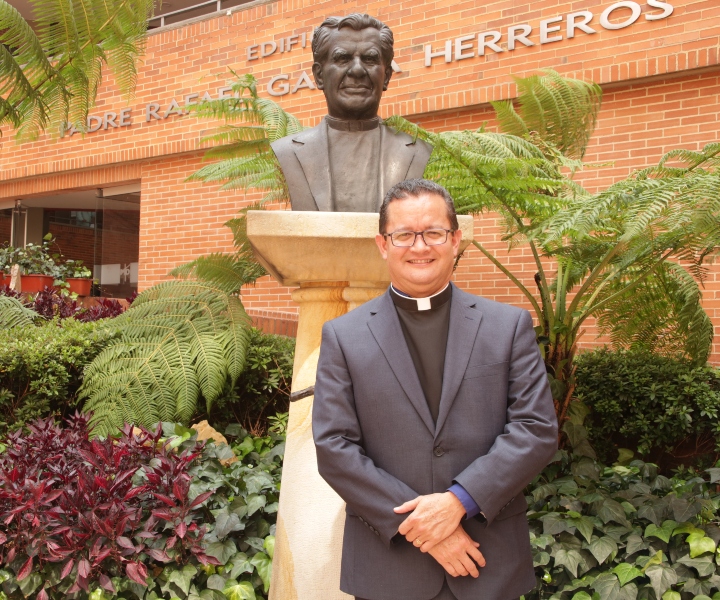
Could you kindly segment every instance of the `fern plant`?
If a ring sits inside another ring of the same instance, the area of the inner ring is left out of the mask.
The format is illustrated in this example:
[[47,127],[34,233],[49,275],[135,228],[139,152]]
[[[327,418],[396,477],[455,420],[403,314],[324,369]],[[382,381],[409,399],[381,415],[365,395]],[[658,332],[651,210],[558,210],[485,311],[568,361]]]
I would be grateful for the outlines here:
[[[656,167],[641,171],[597,194],[590,194],[572,179],[575,173],[586,166],[582,161],[595,126],[601,102],[601,90],[596,84],[565,78],[552,71],[517,80],[518,102],[494,102],[502,134],[480,130],[432,133],[398,116],[389,118],[388,125],[429,142],[434,148],[424,175],[444,185],[454,197],[458,212],[475,214],[490,211],[500,214],[505,242],[511,247],[528,246],[535,266],[534,288],[526,285],[518,274],[476,240],[472,244],[523,292],[536,315],[538,340],[547,366],[559,421],[564,422],[574,391],[574,356],[587,318],[597,317],[602,332],[609,333],[615,346],[640,347],[669,354],[678,353],[700,363],[706,361],[711,348],[712,326],[701,305],[700,285],[705,275],[704,261],[720,244],[720,182],[717,169],[719,150],[713,143],[701,152],[672,151]],[[205,181],[223,181],[225,186],[248,189],[272,182],[272,190],[283,189],[282,175],[267,144],[258,144],[248,134],[229,139],[228,153],[246,153],[248,164],[275,170],[250,179],[216,148],[206,157],[219,160],[192,176]],[[264,103],[279,122],[289,122],[290,117],[269,99]],[[212,115],[221,117],[220,102],[230,115],[238,100],[221,100]],[[271,139],[269,128],[266,134],[254,133],[261,140]]]
[[88,113],[94,102],[104,66],[109,66],[114,75],[117,86],[124,95],[129,96],[134,88],[136,77],[135,61],[143,50],[148,18],[152,16],[154,0],[30,0],[34,16],[32,27],[7,0],[0,0],[0,123],[15,129],[20,140],[36,138],[45,129],[58,134],[67,121],[79,131],[85,131]]
[[264,190],[266,194],[261,202],[289,202],[289,195],[284,178],[270,144],[279,139],[299,132],[304,129],[300,121],[271,100],[258,97],[256,79],[248,74],[237,78],[232,84],[233,97],[205,102],[190,108],[199,117],[223,119],[226,123],[200,141],[213,143],[217,145],[206,152],[204,159],[216,161],[202,168],[187,179],[222,183],[221,189]]
[[126,312],[107,324],[120,334],[87,368],[80,394],[86,401],[84,410],[93,412],[92,422],[95,434],[106,435],[129,423],[151,426],[160,421],[179,421],[187,424],[195,412],[198,401],[203,397],[208,411],[228,381],[234,382],[243,370],[249,335],[249,320],[238,297],[230,292],[228,287],[195,281],[169,281],[157,285],[141,293]]
[[[682,355],[700,364],[708,360],[714,328],[701,305],[702,295],[698,284],[705,277],[703,262],[720,244],[720,179],[717,172],[718,145],[712,143],[701,152],[672,151],[657,166],[640,172],[597,194],[589,194],[571,179],[579,168],[595,123],[601,97],[598,86],[561,78],[551,72],[519,80],[518,111],[510,102],[494,103],[500,125],[511,133],[492,134],[482,131],[431,133],[397,117],[391,120],[395,127],[426,139],[435,149],[425,174],[450,189],[461,212],[497,211],[502,218],[504,237],[511,247],[520,243],[529,246],[535,265],[535,290],[526,286],[515,273],[477,240],[472,244],[518,287],[535,310],[538,339],[545,358],[559,420],[563,423],[575,388],[573,360],[585,321],[596,316],[602,333],[609,333],[614,345]],[[488,144],[488,137],[499,141],[500,147]],[[532,154],[519,141],[534,147]]]
[[26,307],[16,298],[0,294],[0,329],[11,329],[17,327],[28,327],[33,325],[34,321],[38,316],[34,311]]

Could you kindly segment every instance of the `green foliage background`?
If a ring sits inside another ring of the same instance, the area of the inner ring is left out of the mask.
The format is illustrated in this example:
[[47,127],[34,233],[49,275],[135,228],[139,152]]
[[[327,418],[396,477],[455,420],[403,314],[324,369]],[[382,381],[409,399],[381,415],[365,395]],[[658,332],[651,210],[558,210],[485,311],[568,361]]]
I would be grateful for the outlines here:
[[577,397],[591,409],[587,422],[591,442],[602,461],[611,462],[615,458],[619,447],[628,448],[662,466],[664,471],[682,464],[686,466],[695,465],[701,460],[713,464],[720,456],[720,370],[710,366],[697,366],[686,360],[668,357],[641,351],[613,351],[603,349],[580,354],[576,360]]
[[[99,323],[82,323],[73,319],[46,321],[35,326],[30,322],[17,327],[0,329],[0,434],[10,429],[16,429],[37,418],[53,415],[63,418],[78,408],[78,390],[82,382],[84,368],[117,336],[113,328]],[[0,301],[12,299],[0,296]]]

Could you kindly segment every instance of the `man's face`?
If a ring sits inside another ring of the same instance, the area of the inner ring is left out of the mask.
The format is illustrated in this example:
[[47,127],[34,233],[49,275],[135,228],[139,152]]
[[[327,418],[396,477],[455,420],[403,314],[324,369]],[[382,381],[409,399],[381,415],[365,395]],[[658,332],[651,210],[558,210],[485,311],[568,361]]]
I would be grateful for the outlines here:
[[392,74],[392,69],[386,67],[382,57],[379,31],[374,28],[366,28],[358,31],[345,27],[332,32],[327,44],[325,62],[313,64],[313,72],[317,86],[324,92],[330,116],[347,120],[361,120],[374,118],[377,114],[382,93],[386,88]]
[[[463,233],[459,230],[450,235],[444,244],[431,246],[427,246],[418,235],[412,247],[395,247],[389,237],[385,238],[380,233],[376,237],[376,242],[384,259],[387,263],[392,284],[397,289],[414,297],[426,297],[441,291],[451,279],[455,257],[456,258]],[[444,198],[434,194],[424,194],[419,196],[393,201],[389,206],[386,233],[398,231],[424,231],[430,229],[451,229]]]

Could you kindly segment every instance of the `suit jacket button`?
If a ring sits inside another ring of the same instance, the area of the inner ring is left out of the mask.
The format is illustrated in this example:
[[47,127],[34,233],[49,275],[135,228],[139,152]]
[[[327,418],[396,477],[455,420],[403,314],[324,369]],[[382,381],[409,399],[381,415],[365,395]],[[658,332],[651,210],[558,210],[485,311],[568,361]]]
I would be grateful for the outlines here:
[[433,452],[436,457],[440,457],[444,455],[445,452],[443,448],[439,446],[436,446],[433,451]]

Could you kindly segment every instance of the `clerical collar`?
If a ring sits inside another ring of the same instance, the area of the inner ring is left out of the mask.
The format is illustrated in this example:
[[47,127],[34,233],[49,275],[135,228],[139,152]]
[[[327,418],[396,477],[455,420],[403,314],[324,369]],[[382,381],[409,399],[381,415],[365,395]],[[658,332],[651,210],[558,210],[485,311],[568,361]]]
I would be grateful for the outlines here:
[[347,120],[336,118],[326,115],[325,118],[326,122],[330,128],[341,131],[352,132],[369,131],[377,128],[381,124],[382,120],[379,116],[372,119],[364,120]]
[[426,311],[435,309],[445,304],[450,300],[452,292],[452,286],[448,283],[444,289],[431,296],[424,298],[413,298],[403,292],[398,290],[391,284],[390,288],[391,292],[391,298],[396,306],[405,310],[412,311]]

